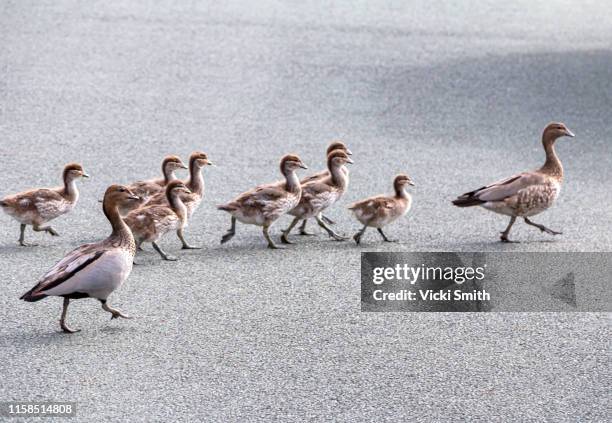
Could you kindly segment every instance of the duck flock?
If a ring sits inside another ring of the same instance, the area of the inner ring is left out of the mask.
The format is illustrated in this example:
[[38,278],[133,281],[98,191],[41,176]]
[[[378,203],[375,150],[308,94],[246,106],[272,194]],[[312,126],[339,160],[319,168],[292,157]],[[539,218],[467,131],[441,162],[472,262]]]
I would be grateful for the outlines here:
[[[177,260],[162,249],[158,242],[166,233],[175,232],[185,249],[195,249],[185,238],[184,229],[204,198],[203,168],[213,164],[204,152],[195,152],[190,156],[188,167],[176,156],[166,157],[162,163],[163,178],[139,181],[129,185],[112,185],[106,189],[102,203],[102,209],[112,228],[111,235],[101,241],[80,246],[68,254],[47,272],[32,289],[21,296],[22,301],[34,302],[50,296],[62,297],[64,302],[59,326],[66,333],[77,332],[66,324],[69,300],[92,297],[99,300],[103,309],[116,318],[130,317],[109,305],[108,298],[128,277],[133,267],[135,255],[143,243],[150,243],[164,260]],[[270,249],[282,248],[273,241],[269,228],[285,213],[293,217],[291,223],[282,233],[280,240],[282,244],[293,244],[289,237],[296,225],[300,235],[311,235],[306,230],[307,221],[312,218],[333,240],[342,241],[349,239],[331,229],[334,222],[323,214],[339,200],[349,187],[349,172],[346,166],[353,163],[351,152],[343,142],[335,141],[327,149],[327,169],[299,180],[296,171],[308,168],[296,154],[284,155],[279,164],[284,180],[258,186],[217,207],[230,215],[230,227],[220,240],[223,245],[235,235],[237,222],[259,226]],[[520,173],[461,195],[452,202],[459,207],[479,206],[511,218],[500,238],[502,242],[510,242],[509,233],[517,218],[551,235],[561,234],[529,219],[552,206],[559,194],[563,178],[563,167],[554,149],[555,140],[563,136],[575,137],[564,124],[552,122],[543,130],[542,141],[547,161],[537,170]],[[70,163],[63,170],[63,185],[57,188],[35,189],[8,196],[0,201],[0,208],[20,223],[19,245],[26,246],[25,231],[28,225],[36,232],[44,231],[55,237],[59,235],[48,223],[55,218],[68,213],[76,206],[79,195],[76,180],[89,177],[80,164]],[[412,199],[406,188],[415,184],[408,175],[400,174],[393,179],[393,194],[366,198],[349,206],[355,217],[364,227],[352,237],[358,245],[368,227],[376,228],[385,242],[395,242],[385,235],[383,228],[409,212]],[[177,169],[189,169],[189,178],[183,181],[176,178],[175,173]]]

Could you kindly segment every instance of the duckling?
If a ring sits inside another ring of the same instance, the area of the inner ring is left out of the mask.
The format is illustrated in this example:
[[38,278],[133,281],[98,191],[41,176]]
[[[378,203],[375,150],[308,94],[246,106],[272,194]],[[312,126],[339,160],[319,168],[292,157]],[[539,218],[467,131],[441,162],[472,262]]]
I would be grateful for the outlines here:
[[119,185],[112,185],[106,190],[103,201],[103,210],[112,227],[112,234],[104,240],[96,243],[82,245],[68,254],[45,274],[33,288],[19,298],[25,301],[32,302],[38,301],[49,296],[56,296],[63,297],[63,307],[60,322],[61,329],[67,333],[73,333],[79,331],[69,327],[66,322],[67,312],[70,300],[91,297],[98,299],[102,303],[102,309],[112,314],[111,319],[118,318],[131,318],[118,310],[113,308],[108,304],[107,299],[128,277],[132,269],[133,258],[135,253],[135,242],[131,232],[120,216],[118,208],[132,202],[141,200],[126,187]]
[[231,227],[222,238],[221,243],[227,243],[235,234],[236,219],[245,224],[261,225],[263,229],[263,235],[268,244],[268,248],[275,249],[281,248],[272,241],[269,235],[269,228],[279,217],[293,209],[299,202],[302,193],[300,182],[295,172],[298,168],[307,169],[307,167],[297,155],[290,154],[281,158],[280,169],[285,178],[285,181],[262,185],[241,194],[233,200],[226,204],[217,206],[219,210],[227,211],[231,216]]
[[35,189],[8,196],[0,201],[0,207],[8,214],[20,222],[20,236],[18,241],[20,246],[29,246],[25,242],[25,230],[27,225],[31,225],[36,232],[44,231],[53,236],[59,236],[58,232],[50,226],[41,226],[58,217],[71,211],[75,206],[79,197],[79,193],[76,183],[77,179],[90,177],[79,163],[69,163],[64,168],[62,177],[63,186],[56,188],[49,188]]
[[334,239],[338,241],[346,240],[347,238],[339,235],[326,225],[321,217],[322,211],[329,207],[339,200],[344,193],[348,185],[349,180],[345,165],[354,163],[345,151],[339,149],[331,152],[328,156],[327,164],[328,168],[328,176],[302,184],[302,194],[298,205],[287,213],[295,217],[288,228],[284,231],[280,241],[286,244],[290,244],[288,236],[295,225],[301,220],[305,221],[311,217],[315,217],[319,225]]
[[400,174],[394,178],[394,185],[395,195],[391,196],[387,196],[383,195],[371,197],[353,204],[347,208],[354,212],[356,218],[364,225],[362,229],[353,236],[355,242],[359,245],[363,235],[368,227],[375,227],[382,237],[385,242],[398,242],[388,238],[382,230],[383,227],[403,216],[409,211],[412,203],[412,198],[406,190],[407,185],[414,186],[415,184],[408,175]]
[[[340,141],[332,141],[329,145],[326,151],[326,158],[331,152],[336,150],[340,150],[344,151],[348,156],[352,155],[352,153],[344,143]],[[330,174],[329,170],[324,170],[304,178],[299,182],[303,185],[308,182],[325,178],[331,175]],[[306,227],[308,219],[304,219],[300,227],[299,234],[303,236],[313,236],[314,234],[307,232]],[[325,223],[333,225],[335,222],[326,216],[321,214],[321,218]],[[343,166],[343,170],[348,177],[348,168]]]
[[[192,194],[181,194],[181,198],[187,209],[187,218],[190,219],[195,211],[199,206],[204,194],[204,181],[201,170],[205,165],[214,165],[208,158],[207,154],[202,152],[195,152],[191,154],[189,162],[189,180],[183,181]],[[167,205],[168,201],[165,192],[156,194],[146,203],[147,206],[152,205]],[[182,226],[177,229],[177,235],[182,243],[182,249],[198,249],[201,248],[189,245],[184,238]]]
[[177,179],[174,172],[179,169],[187,169],[187,167],[179,157],[172,155],[164,158],[161,165],[163,178],[158,178],[135,182],[129,185],[128,186],[133,193],[141,198],[141,204],[130,204],[131,209],[120,210],[122,215],[126,215],[131,211],[143,205],[154,195],[158,193],[164,193],[164,188],[169,182]]
[[485,186],[460,196],[452,202],[456,206],[463,207],[479,206],[499,214],[510,216],[510,221],[500,238],[502,242],[511,242],[508,236],[513,225],[518,217],[522,217],[527,224],[535,227],[551,235],[558,235],[563,234],[529,220],[529,217],[539,214],[552,206],[559,195],[563,179],[563,168],[553,146],[558,138],[566,136],[571,137],[576,136],[562,123],[554,122],[547,125],[543,132],[542,142],[546,157],[544,165],[537,170],[521,173]]
[[187,224],[187,209],[181,199],[181,194],[191,194],[191,192],[182,181],[176,180],[170,182],[166,187],[165,192],[167,197],[168,205],[147,205],[143,207],[132,211],[124,218],[125,222],[132,231],[138,246],[144,242],[151,242],[154,248],[164,260],[173,261],[178,259],[165,253],[157,243],[162,236],[169,231],[181,229]]

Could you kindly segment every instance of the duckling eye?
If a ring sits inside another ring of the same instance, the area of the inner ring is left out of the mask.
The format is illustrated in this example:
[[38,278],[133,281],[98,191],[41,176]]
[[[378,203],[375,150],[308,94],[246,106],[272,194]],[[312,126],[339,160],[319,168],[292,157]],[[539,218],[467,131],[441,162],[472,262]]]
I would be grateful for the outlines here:
[[123,188],[119,188],[118,191],[120,192],[124,192],[127,191]]

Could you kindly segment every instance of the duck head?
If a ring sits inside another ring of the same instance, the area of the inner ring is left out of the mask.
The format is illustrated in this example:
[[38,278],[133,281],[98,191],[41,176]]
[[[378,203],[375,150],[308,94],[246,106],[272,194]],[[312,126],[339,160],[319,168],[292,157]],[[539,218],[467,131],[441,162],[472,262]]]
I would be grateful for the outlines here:
[[206,153],[202,152],[195,152],[191,154],[189,162],[190,162],[190,165],[194,165],[198,167],[198,168],[202,168],[208,165],[213,165],[213,162],[209,160],[209,159]]
[[76,163],[69,163],[64,167],[63,174],[63,178],[65,182],[70,182],[79,178],[88,178],[89,176],[84,170],[80,164]]
[[284,156],[281,160],[280,165],[281,172],[284,174],[295,171],[299,168],[304,169],[308,169],[308,168],[297,155],[293,154],[289,154]]
[[332,151],[336,150],[340,150],[344,151],[347,155],[352,155],[352,153],[345,144],[341,141],[334,141],[329,144],[329,145],[327,149],[327,154],[329,155]]
[[561,137],[567,136],[569,137],[573,137],[576,135],[567,128],[565,124],[558,122],[552,122],[547,125],[543,132],[543,140],[548,141],[553,141]]

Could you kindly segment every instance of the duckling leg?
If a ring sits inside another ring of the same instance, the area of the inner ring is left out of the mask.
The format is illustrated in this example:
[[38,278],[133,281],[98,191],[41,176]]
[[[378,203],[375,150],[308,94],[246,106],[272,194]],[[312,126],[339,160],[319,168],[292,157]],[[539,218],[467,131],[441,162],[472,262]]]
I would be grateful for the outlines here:
[[334,221],[328,217],[324,215],[321,215],[322,220],[326,223],[330,225],[334,225],[336,224],[335,221]]
[[377,228],[377,230],[380,234],[385,242],[399,242],[399,240],[393,239],[394,240],[387,238],[387,237],[384,233],[382,229],[383,228]]
[[368,226],[366,225],[364,225],[362,229],[353,236],[353,238],[355,241],[357,245],[359,245],[362,237],[364,234]]
[[179,228],[177,231],[177,235],[180,240],[181,240],[182,244],[182,249],[201,249],[201,247],[192,246],[188,244],[184,238],[183,232],[183,228]]
[[144,251],[142,247],[142,241],[136,240],[136,247],[137,251]]
[[26,224],[21,224],[20,227],[20,236],[18,241],[20,246],[25,246],[23,247],[32,246],[36,246],[39,244],[31,244],[25,243],[25,236]]
[[[293,244],[293,242],[289,241],[288,236],[293,228],[294,228],[299,221],[300,219],[299,217],[295,217],[287,229],[283,230],[283,233],[281,237],[281,242],[285,244]],[[306,222],[306,220],[303,221]]]
[[321,214],[317,215],[315,218],[320,227],[324,229],[328,234],[332,238],[337,241],[343,241],[348,239],[349,238],[340,235],[335,232],[325,224],[325,223],[321,217]]
[[545,225],[538,224],[530,220],[526,217],[524,217],[524,222],[532,226],[536,227],[541,230],[541,231],[551,235],[561,235],[562,233],[563,232],[558,232],[550,229],[544,226]]
[[515,222],[516,218],[516,216],[512,216],[510,221],[506,229],[502,232],[501,231],[501,236],[500,238],[502,242],[510,243],[517,242],[515,241],[511,241],[508,237],[509,231],[510,233],[511,228]]
[[45,231],[46,232],[53,236],[59,236],[59,233],[56,231],[50,226],[46,226],[42,227],[38,225],[33,225],[33,230],[37,232]]
[[64,333],[75,333],[80,331],[80,329],[73,329],[69,327],[66,323],[66,320],[68,307],[70,300],[68,297],[64,297],[63,303],[63,307],[61,316],[60,321],[60,326]]
[[160,255],[164,260],[170,261],[174,261],[179,260],[175,257],[171,256],[164,252],[158,244],[154,241],[153,240],[152,244],[154,248]]
[[235,234],[236,222],[236,218],[232,216],[231,219],[231,226],[229,230],[223,236],[221,240],[221,244],[223,244],[230,240]]
[[107,303],[107,300],[104,300],[100,299],[100,301],[102,305],[103,310],[104,310],[112,314],[111,320],[115,319],[120,317],[126,319],[131,319],[131,317],[122,313],[122,312],[109,306]]
[[308,232],[307,233],[306,227],[307,223],[307,219],[305,219],[302,221],[302,225],[300,226],[299,235],[304,236],[315,236],[316,234]]
[[263,228],[263,234],[268,243],[268,248],[273,249],[283,249],[284,247],[279,246],[275,244],[272,240],[269,235],[269,225],[264,225]]

